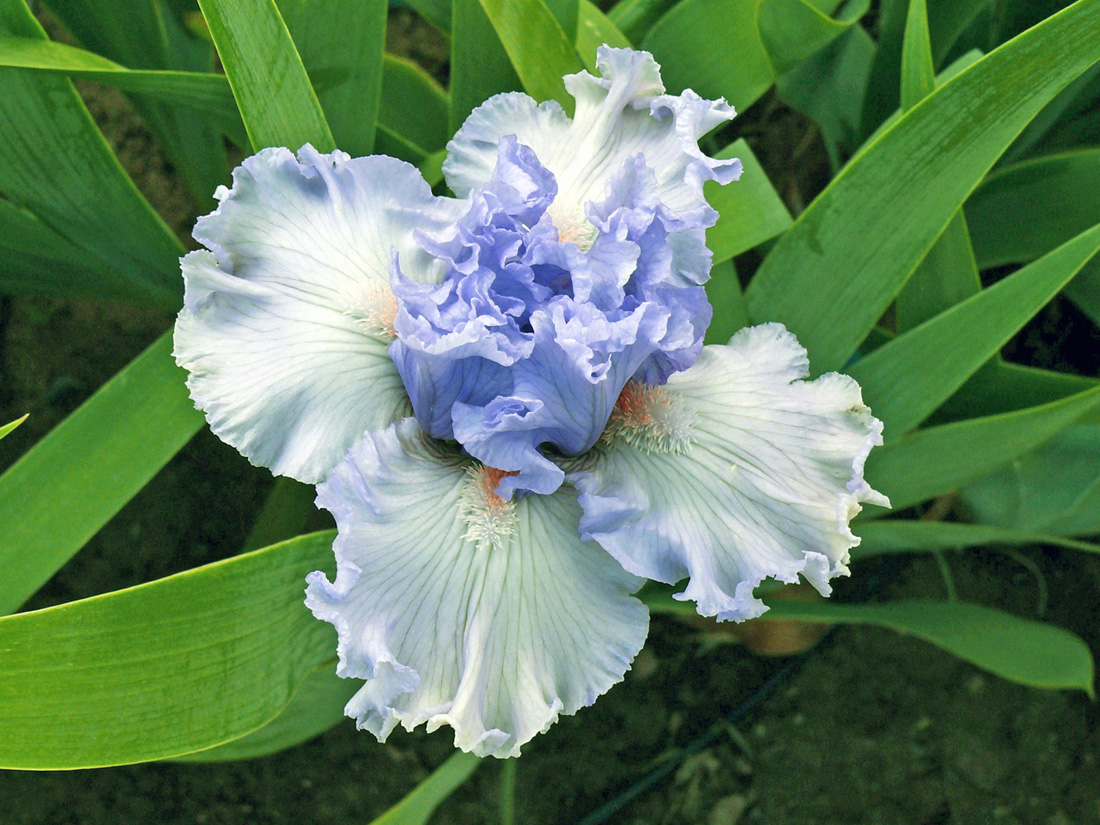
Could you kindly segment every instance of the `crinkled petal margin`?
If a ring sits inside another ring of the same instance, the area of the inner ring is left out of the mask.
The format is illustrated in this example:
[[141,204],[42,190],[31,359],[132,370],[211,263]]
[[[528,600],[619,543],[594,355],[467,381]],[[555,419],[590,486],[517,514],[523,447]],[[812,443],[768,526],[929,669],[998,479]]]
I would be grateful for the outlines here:
[[334,513],[340,531],[334,547],[339,568],[334,582],[318,571],[308,576],[307,606],[338,630],[338,675],[367,681],[347,705],[346,713],[383,741],[398,723],[410,730],[425,722],[429,731],[448,724],[454,728],[455,746],[482,756],[509,757],[563,714],[573,714],[620,680],[646,638],[648,610],[630,595],[641,585],[595,543],[581,541],[576,530],[580,512],[571,490],[507,503],[496,497],[481,465],[444,454],[411,417],[382,431],[368,433],[319,487],[318,504]]
[[245,161],[234,173],[233,189],[218,189],[219,209],[198,221],[194,236],[208,247],[182,258],[186,305],[178,316],[175,334],[175,360],[190,373],[187,384],[197,407],[204,411],[213,431],[255,463],[308,483],[321,480],[364,430],[383,427],[408,413],[408,399],[388,351],[387,318],[393,319],[393,298],[389,288],[390,264],[396,251],[405,272],[426,281],[441,279],[441,269],[414,243],[414,230],[444,226],[457,214],[458,202],[435,197],[414,167],[389,157],[350,158],[339,151],[323,156],[307,145],[296,157],[285,148],[266,149]]
[[586,72],[565,76],[566,87],[577,101],[575,118],[570,119],[556,102],[538,103],[522,93],[507,93],[495,96],[473,111],[448,145],[448,155],[443,168],[449,186],[461,197],[490,180],[496,163],[498,142],[504,136],[515,135],[522,144],[529,145],[558,181],[559,194],[551,210],[556,220],[583,220],[585,203],[602,198],[606,183],[628,158],[642,153],[657,174],[661,202],[700,228],[711,225],[717,216],[707,205],[701,188],[707,179],[726,183],[737,179],[742,171],[739,159],[717,160],[704,156],[696,143],[704,134],[734,117],[734,110],[723,100],[705,100],[689,90],[678,96],[665,95],[658,65],[648,52],[602,46],[597,53],[598,78]]
[[[632,573],[670,584],[688,578],[686,589],[677,598],[696,601],[701,615],[739,621],[761,615],[767,608],[752,592],[767,577],[794,583],[800,574],[824,595],[829,595],[831,577],[848,574],[849,549],[859,542],[848,526],[865,501],[886,506],[890,503],[863,480],[863,465],[871,447],[882,442],[882,425],[862,402],[859,387],[853,379],[833,372],[809,382],[806,352],[780,324],[768,324],[742,330],[725,346],[706,346],[696,365],[671,377],[666,387],[651,390],[665,402],[654,419],[653,409],[639,408],[567,478],[580,492],[582,536],[596,540]],[[652,436],[654,427],[682,434],[673,449],[666,449]]]

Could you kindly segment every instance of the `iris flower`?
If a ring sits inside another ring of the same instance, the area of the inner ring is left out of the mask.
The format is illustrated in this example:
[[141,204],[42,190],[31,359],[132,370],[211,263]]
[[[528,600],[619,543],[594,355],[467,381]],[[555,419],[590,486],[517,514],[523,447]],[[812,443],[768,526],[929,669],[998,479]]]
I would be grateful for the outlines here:
[[741,163],[704,156],[697,140],[735,114],[725,102],[664,93],[658,66],[647,53],[603,47],[598,54],[599,77],[583,72],[564,78],[577,106],[572,120],[555,102],[538,104],[524,94],[499,94],[474,111],[449,145],[444,177],[456,197],[437,197],[415,168],[389,157],[265,149],[244,162],[193,234],[205,246],[182,259],[187,295],[176,325],[175,357],[189,372],[189,390],[215,433],[255,463],[318,487],[318,503],[337,519],[335,581],[316,571],[308,577],[307,605],[338,631],[338,675],[365,681],[345,711],[383,741],[394,727],[452,725],[457,748],[507,758],[563,714],[573,714],[621,680],[648,633],[648,610],[634,595],[646,579],[686,585],[677,598],[694,601],[701,615],[739,622],[767,609],[752,591],[763,579],[806,580],[826,596],[858,540],[847,527],[863,502],[888,503],[862,480],[863,460],[882,436],[853,379],[832,373],[807,382],[807,353],[778,323],[743,329],[724,346],[702,346],[711,311],[703,286],[712,264],[704,232],[718,217],[703,198],[704,181],[732,182]]

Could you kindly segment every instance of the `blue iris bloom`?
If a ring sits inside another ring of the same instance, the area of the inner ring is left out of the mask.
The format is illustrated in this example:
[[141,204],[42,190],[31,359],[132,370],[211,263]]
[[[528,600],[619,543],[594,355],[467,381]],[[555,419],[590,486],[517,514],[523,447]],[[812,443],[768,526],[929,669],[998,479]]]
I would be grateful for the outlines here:
[[726,102],[664,93],[658,66],[648,53],[603,47],[598,54],[599,77],[583,72],[564,79],[577,104],[575,116],[521,94],[497,95],[473,112],[448,146],[445,177],[456,197],[437,197],[414,168],[390,157],[266,149],[244,162],[193,234],[205,247],[184,257],[185,305],[176,323],[175,352],[194,399],[220,437],[273,472],[318,485],[318,503],[337,518],[336,579],[310,574],[306,604],[338,630],[339,675],[365,681],[345,710],[382,740],[396,726],[454,727],[456,746],[480,755],[511,756],[561,714],[575,713],[621,679],[646,638],[649,614],[633,594],[647,580],[687,583],[679,598],[695,601],[702,615],[742,621],[766,610],[752,591],[767,576],[789,582],[803,577],[826,595],[858,540],[847,526],[863,502],[888,503],[862,480],[863,463],[882,433],[853,380],[833,373],[808,382],[806,352],[776,323],[741,330],[726,346],[702,346],[711,311],[704,290],[711,263],[704,232],[718,217],[702,195],[704,182],[737,180],[740,162],[708,158],[698,139],[734,116]]

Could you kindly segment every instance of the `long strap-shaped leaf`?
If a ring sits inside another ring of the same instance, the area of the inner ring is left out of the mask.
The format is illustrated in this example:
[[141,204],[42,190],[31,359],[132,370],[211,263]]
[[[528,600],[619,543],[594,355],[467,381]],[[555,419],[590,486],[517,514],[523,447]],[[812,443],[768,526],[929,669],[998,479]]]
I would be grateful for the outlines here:
[[862,2],[848,3],[843,20],[832,19],[822,11],[834,9],[839,3],[802,0],[683,0],[657,21],[645,36],[641,46],[651,52],[662,65],[665,84],[675,93],[689,87],[705,97],[724,97],[739,109],[746,109],[773,84],[778,76],[826,45],[852,26],[866,4]]
[[1088,645],[1078,636],[1054,625],[1020,618],[995,609],[971,603],[914,600],[865,605],[784,601],[773,602],[765,618],[880,626],[933,643],[957,657],[1011,681],[1042,688],[1079,689],[1094,697],[1094,661]]
[[971,226],[975,252],[983,268],[1032,260],[1086,228],[1100,221],[1100,147],[1046,156],[1000,168],[986,178],[966,204],[966,215]]
[[367,155],[373,151],[382,80],[387,4],[374,0],[278,0],[278,7],[285,20],[309,77],[317,84],[317,95],[338,148],[354,156]]
[[380,817],[372,821],[369,825],[426,825],[437,806],[468,779],[480,764],[480,760],[471,754],[459,752],[450,757],[400,802]]
[[[212,71],[214,64],[214,50],[211,43],[188,35],[175,15],[167,10],[164,0],[128,0],[124,4],[113,0],[50,0],[49,9],[67,30],[87,49],[133,69],[154,70]],[[181,111],[138,92],[130,97],[142,119],[157,138],[177,174],[187,183],[197,204],[205,205],[218,185],[225,184],[228,172],[225,148],[217,129],[193,110]]]
[[125,91],[140,93],[174,106],[181,106],[200,113],[242,146],[247,144],[239,113],[225,76],[209,73],[129,69],[94,53],[52,41],[18,37],[0,37],[0,66],[17,67],[95,80]]
[[707,199],[720,216],[716,224],[706,231],[707,245],[712,251],[714,264],[725,261],[785,231],[793,223],[789,212],[746,141],[741,138],[718,153],[717,158],[740,158],[743,165],[743,174],[738,182],[724,186],[709,181],[704,188]]
[[[0,292],[7,294],[51,294],[69,297],[90,297],[129,300],[136,298],[132,283],[120,277],[103,262],[50,227],[32,213],[16,206],[0,197]],[[147,298],[147,290],[140,289],[141,298]]]
[[27,599],[91,538],[197,431],[204,421],[187,395],[183,372],[171,359],[171,334],[164,335],[44,438],[0,478],[0,523],[5,527],[0,546],[0,615],[13,611]]
[[872,452],[867,462],[866,475],[872,486],[889,496],[895,509],[902,509],[980,478],[1057,434],[1100,402],[1100,386],[1053,403],[1020,411],[948,424],[916,432]]
[[[933,416],[941,423],[1020,410],[1060,400],[1099,386],[1100,382],[1095,379],[1000,361],[989,363],[976,372]],[[1100,415],[1095,408],[1083,415],[1082,420],[1100,424]]]
[[578,7],[578,19],[576,49],[589,72],[596,72],[595,58],[598,47],[605,44],[618,48],[631,48],[630,42],[609,18],[590,0],[580,0]]
[[[15,69],[0,69],[0,192],[15,205],[24,208],[95,261],[89,268],[114,281],[105,292],[170,308],[177,306],[183,293],[177,260],[184,248],[127,177],[68,80],[59,77],[37,76]],[[45,41],[45,34],[22,0],[0,0],[0,34]]]
[[2,439],[13,431],[25,421],[29,414],[24,414],[23,416],[0,427],[0,439]]
[[200,0],[199,4],[209,28],[254,149],[281,145],[296,150],[308,142],[321,152],[331,151],[335,146],[331,132],[289,32],[273,0]]
[[[855,624],[882,627],[927,641],[962,659],[1009,680],[1036,687],[1083,690],[1093,697],[1094,662],[1090,649],[1084,641],[1073,633],[1052,625],[1020,618],[989,607],[962,602],[945,602],[917,600],[857,605],[834,602],[807,602],[791,600],[767,600],[770,609],[759,620],[791,620],[827,624]],[[673,600],[670,589],[651,591],[647,589],[641,595],[653,612],[695,616],[694,603]]]
[[862,386],[865,401],[886,424],[886,438],[893,439],[912,429],[949,397],[992,356],[1100,250],[1100,226],[1095,227],[991,287],[886,344],[853,365],[848,371]]
[[562,79],[564,75],[581,71],[584,67],[573,46],[574,33],[566,34],[544,0],[480,0],[481,5],[497,34],[510,60],[526,91],[537,100],[555,99],[569,111],[573,105],[572,97],[567,94]]
[[308,674],[302,681],[290,701],[277,717],[262,727],[244,736],[213,748],[178,757],[177,762],[217,762],[250,759],[274,753],[295,746],[327,730],[346,718],[343,709],[351,697],[361,686],[363,682],[337,677],[334,663],[329,662]]
[[450,62],[450,86],[451,106],[448,132],[452,134],[457,131],[470,113],[486,99],[497,93],[519,90],[522,84],[499,37],[479,0],[453,0],[452,27]]
[[1100,553],[1100,545],[1048,534],[979,524],[891,519],[856,523],[855,530],[862,542],[851,550],[852,559],[857,560],[890,553],[931,552],[999,544],[1016,545],[1024,544],[1033,545],[1049,544],[1069,549],[1092,553]]
[[788,326],[808,349],[815,372],[841,368],[878,319],[971,191],[1023,127],[1057,92],[1100,57],[1100,0],[1081,0],[991,53],[932,93],[858,154],[785,234],[763,263],[746,293],[753,320],[779,320]]
[[[950,223],[919,265],[897,298],[895,309],[898,329],[902,331],[913,328],[981,290],[981,282],[965,219],[961,212],[956,212]],[[902,112],[908,111],[934,90],[936,83],[927,11],[924,0],[910,0],[902,48],[901,97]]]
[[66,769],[131,763],[177,756],[222,744],[259,728],[281,713],[303,677],[333,657],[336,640],[331,627],[315,619],[303,604],[304,576],[312,569],[331,566],[331,532],[315,534],[122,591],[0,620],[0,768]]
[[[122,90],[142,93],[174,106],[182,106],[202,114],[240,146],[247,148],[248,138],[226,76],[212,73],[132,70],[90,52],[59,43],[29,38],[0,36],[0,65],[91,79]],[[436,81],[410,61],[387,54],[382,59],[382,83],[379,125],[412,144],[421,158],[445,145],[449,136],[447,129],[449,97]]]

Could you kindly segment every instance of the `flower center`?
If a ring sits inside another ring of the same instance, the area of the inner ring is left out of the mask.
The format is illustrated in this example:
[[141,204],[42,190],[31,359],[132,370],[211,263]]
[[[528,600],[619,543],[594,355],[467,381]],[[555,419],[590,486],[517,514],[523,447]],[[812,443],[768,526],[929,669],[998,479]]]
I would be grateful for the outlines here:
[[487,543],[496,548],[501,548],[514,531],[517,519],[515,501],[502,498],[496,493],[496,489],[503,477],[516,474],[476,463],[467,470],[467,478],[459,499],[460,514],[467,528],[464,538],[476,544]]
[[343,312],[350,317],[364,333],[387,340],[396,338],[394,323],[397,310],[397,301],[388,284],[375,280],[359,285],[355,293],[347,298],[347,309]]
[[588,252],[598,235],[598,230],[587,219],[581,210],[560,206],[556,203],[549,208],[548,212],[559,236],[559,241],[574,243],[581,252]]
[[648,453],[685,453],[691,443],[691,431],[695,418],[685,406],[681,396],[662,387],[631,381],[624,387],[609,418],[600,440],[610,445],[618,438]]

